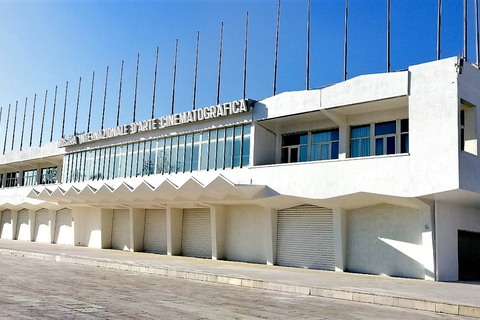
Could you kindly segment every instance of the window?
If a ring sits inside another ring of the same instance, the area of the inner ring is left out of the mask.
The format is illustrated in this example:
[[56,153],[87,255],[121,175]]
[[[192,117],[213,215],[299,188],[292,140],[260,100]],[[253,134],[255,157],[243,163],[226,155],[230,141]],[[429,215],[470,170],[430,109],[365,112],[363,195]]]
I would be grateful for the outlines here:
[[409,128],[408,119],[402,119],[400,120],[395,120],[351,127],[350,152],[350,157],[363,157],[373,155],[386,155],[400,153],[409,153]]
[[6,174],[5,187],[14,187],[18,185],[19,172],[18,171],[16,172],[10,172]]
[[460,113],[460,146],[461,150],[472,154],[477,155],[477,143],[476,120],[476,107],[472,104],[462,99],[461,98]]
[[306,132],[284,135],[282,138],[282,163],[287,163],[311,161],[334,159],[338,159],[339,145],[339,129],[330,129],[328,130]]
[[52,184],[57,182],[57,167],[55,166],[56,167],[42,168],[41,170],[41,174],[40,183],[43,184]]
[[23,186],[27,186],[36,185],[37,183],[37,171],[38,170],[35,169],[31,170],[23,171],[23,175],[22,184]]

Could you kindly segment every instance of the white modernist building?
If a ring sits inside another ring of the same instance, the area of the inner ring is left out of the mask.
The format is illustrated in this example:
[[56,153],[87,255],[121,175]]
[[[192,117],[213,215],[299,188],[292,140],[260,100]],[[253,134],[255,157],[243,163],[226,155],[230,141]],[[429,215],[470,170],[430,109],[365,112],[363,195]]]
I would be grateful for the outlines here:
[[480,279],[480,159],[478,155],[478,114],[476,106],[480,106],[480,71],[457,57],[409,67],[406,71],[361,76],[318,90],[287,92],[258,101],[242,100],[62,139],[57,143],[0,156],[1,187],[0,192],[1,238],[196,257],[339,271],[345,271],[445,281]]

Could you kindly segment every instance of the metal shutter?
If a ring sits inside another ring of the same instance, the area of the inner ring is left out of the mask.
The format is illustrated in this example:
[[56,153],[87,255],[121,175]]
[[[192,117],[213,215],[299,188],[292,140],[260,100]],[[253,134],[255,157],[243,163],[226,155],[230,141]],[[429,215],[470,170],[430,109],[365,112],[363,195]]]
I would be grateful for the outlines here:
[[458,281],[476,281],[480,280],[480,233],[458,230]]
[[34,239],[36,242],[49,243],[51,242],[50,225],[49,213],[47,209],[42,209],[38,211],[37,210],[35,220]]
[[191,257],[208,258],[212,258],[211,239],[211,225],[210,212],[208,208],[201,208],[197,209],[184,209],[183,218],[182,238],[181,255]]
[[300,206],[278,211],[277,226],[277,257],[276,261],[278,265],[296,267],[327,270],[334,270],[335,266],[334,240],[333,233],[333,214],[331,209],[307,205]]
[[13,237],[12,231],[11,211],[9,210],[5,210],[1,212],[0,233],[0,238],[3,239],[12,239]]
[[21,240],[30,241],[31,239],[30,235],[29,218],[29,214],[28,210],[24,209],[18,212],[17,223],[17,228],[16,232],[17,236],[17,240]]
[[74,238],[74,234],[72,224],[72,214],[70,209],[64,209],[57,211],[56,216],[55,231],[54,242],[57,244],[69,245],[73,245]]
[[166,216],[166,210],[161,210],[147,209],[145,212],[145,220],[144,243],[144,251],[147,252],[166,254],[167,252],[167,239]]
[[123,209],[121,210],[114,210],[113,219],[112,236],[111,245],[112,249],[125,250],[130,250],[130,236],[129,209]]

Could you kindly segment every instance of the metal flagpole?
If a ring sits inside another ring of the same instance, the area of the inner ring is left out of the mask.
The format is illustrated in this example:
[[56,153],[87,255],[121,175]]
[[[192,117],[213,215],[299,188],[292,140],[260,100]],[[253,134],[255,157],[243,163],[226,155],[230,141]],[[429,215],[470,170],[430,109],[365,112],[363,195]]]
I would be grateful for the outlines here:
[[30,141],[29,145],[31,148],[32,144],[33,135],[34,125],[35,108],[36,106],[36,93],[34,96],[33,108],[32,113],[31,130],[30,137]]
[[8,108],[7,119],[6,123],[5,136],[3,150],[3,154],[5,154],[6,148],[7,139],[8,131],[9,122],[10,116],[10,112],[11,104],[9,104]]
[[307,49],[306,68],[306,90],[309,90],[309,74],[310,64],[309,66],[310,58],[310,2],[312,1],[308,0],[308,5],[307,24]]
[[103,104],[102,113],[102,117],[101,128],[103,131],[104,125],[105,112],[106,102],[107,87],[108,79],[108,74],[109,68],[107,65],[106,70],[105,84],[104,95]]
[[17,110],[18,108],[18,100],[16,101],[15,110],[14,119],[13,128],[12,141],[11,150],[15,149],[14,148],[15,133],[16,129]]
[[159,48],[157,45],[156,56],[155,70],[154,77],[153,93],[152,100],[152,110],[151,119],[155,118],[154,117],[155,109],[155,102],[156,86],[157,74],[158,58]]
[[193,110],[195,110],[196,106],[196,95],[197,79],[198,63],[199,45],[199,36],[200,32],[198,30],[197,33],[196,52],[195,67],[194,80],[193,105]]
[[91,92],[89,106],[89,110],[87,126],[87,132],[91,131],[90,130],[91,112],[92,108],[93,94],[94,84],[95,70],[94,72],[93,70],[92,75]]
[[280,14],[280,0],[278,2],[277,19],[276,38],[275,54],[274,65],[274,76],[273,91],[273,95],[277,94],[276,93],[276,89],[277,71],[277,66],[278,52],[279,38],[279,34]]
[[221,66],[222,54],[223,36],[223,27],[224,23],[222,21],[221,26],[220,44],[219,47],[219,62],[218,73],[217,92],[217,98],[216,103],[218,106],[220,99],[220,92],[221,74]]
[[244,66],[243,85],[243,99],[245,99],[246,95],[246,88],[247,68],[247,55],[248,35],[248,10],[246,13],[246,18],[245,35],[244,62]]
[[22,129],[21,136],[20,147],[20,151],[22,151],[23,147],[24,134],[25,122],[26,118],[27,104],[28,99],[26,96],[25,101],[23,117]]
[[137,91],[138,79],[139,61],[139,54],[138,52],[137,57],[136,75],[135,86],[134,100],[133,111],[133,121],[134,123],[136,119],[135,115],[136,111],[136,107]]
[[64,104],[63,116],[62,129],[62,136],[60,137],[64,138],[65,137],[64,133],[65,121],[66,111],[67,101],[68,83],[68,81],[66,81],[65,97]]
[[57,86],[58,88],[57,84],[55,88],[54,98],[54,102],[52,114],[52,120],[51,129],[50,142],[52,142],[53,138],[54,123],[55,115],[56,104],[57,96]]
[[464,0],[464,47],[463,57],[466,61],[467,59],[467,0]]
[[390,0],[387,0],[387,72],[390,72]]
[[442,0],[438,0],[438,5],[437,24],[437,60],[440,60],[441,46],[441,20],[442,4]]
[[480,55],[480,51],[479,32],[479,26],[478,7],[478,0],[475,0],[475,17],[476,35],[476,60],[477,68],[479,65]]
[[348,0],[346,0],[345,11],[345,26],[344,45],[344,82],[347,78],[347,42],[348,24]]
[[174,112],[174,104],[175,92],[176,74],[177,57],[178,45],[178,39],[176,39],[175,55],[174,66],[173,82],[172,91],[172,97],[171,114],[175,113]]
[[41,147],[43,136],[44,121],[45,117],[45,113],[47,100],[48,90],[46,90],[44,104],[42,118],[41,130],[40,135],[39,143],[39,147]]
[[81,81],[81,77],[79,77],[79,83],[77,95],[76,112],[75,117],[74,130],[73,135],[76,135],[77,133],[77,123],[78,115],[79,101],[80,95]]
[[119,126],[119,117],[120,113],[121,97],[122,84],[123,72],[124,60],[122,60],[121,69],[120,81],[119,88],[118,109],[117,107],[117,120],[116,125]]

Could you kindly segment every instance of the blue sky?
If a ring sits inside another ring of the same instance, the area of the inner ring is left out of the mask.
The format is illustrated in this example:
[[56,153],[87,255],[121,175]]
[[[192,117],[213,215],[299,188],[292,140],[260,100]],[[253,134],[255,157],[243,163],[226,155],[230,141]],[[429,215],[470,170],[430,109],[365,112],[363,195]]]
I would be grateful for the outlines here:
[[[249,12],[247,83],[246,96],[252,99],[261,99],[272,95],[277,11],[278,0],[242,0],[113,1],[47,0],[43,1],[1,0],[0,5],[0,104],[3,110],[0,126],[0,148],[3,148],[8,104],[12,106],[6,150],[10,150],[14,108],[18,99],[18,106],[15,149],[19,147],[25,98],[28,99],[23,147],[28,146],[29,140],[34,94],[37,94],[34,125],[33,144],[38,146],[45,94],[48,89],[43,144],[49,142],[55,86],[58,85],[54,134],[54,141],[60,137],[66,80],[68,82],[66,135],[73,134],[79,77],[82,76],[77,133],[86,131],[93,70],[95,78],[90,131],[100,130],[106,67],[109,66],[105,127],[115,127],[121,62],[125,60],[122,91],[120,124],[132,123],[137,52],[140,57],[136,120],[150,119],[151,113],[156,46],[160,47],[157,81],[155,111],[156,118],[170,113],[171,105],[175,40],[179,39],[175,103],[175,113],[192,109],[196,35],[200,31],[199,61],[197,89],[197,108],[216,104],[220,25],[224,23],[220,102],[232,101],[242,98],[245,24],[245,13]],[[405,69],[410,65],[436,60],[437,0],[391,0],[391,71]],[[343,81],[344,0],[311,0],[310,88],[314,88]],[[348,79],[362,74],[386,72],[386,0],[349,0],[348,60]],[[281,6],[277,93],[305,89],[307,0],[283,0]],[[442,58],[458,55],[463,48],[463,0],[443,0],[442,31]],[[474,0],[469,0],[469,38],[468,57],[475,61]]]

